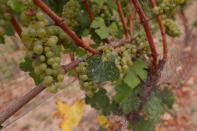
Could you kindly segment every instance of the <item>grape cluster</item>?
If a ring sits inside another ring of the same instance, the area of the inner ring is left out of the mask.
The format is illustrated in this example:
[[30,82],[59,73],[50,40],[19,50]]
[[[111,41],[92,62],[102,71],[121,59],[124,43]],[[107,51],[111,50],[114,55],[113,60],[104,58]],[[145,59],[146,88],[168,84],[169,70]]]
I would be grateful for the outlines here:
[[159,3],[159,5],[154,8],[153,11],[155,14],[160,14],[165,15],[169,17],[173,17],[176,13],[177,6],[179,6],[185,3],[185,0],[161,0],[163,1]]
[[172,37],[176,37],[181,35],[181,32],[178,26],[175,22],[176,21],[174,21],[170,19],[165,19],[164,21],[164,25],[166,29],[166,33],[170,36]]
[[64,19],[69,26],[70,27],[73,29],[79,26],[80,25],[79,16],[80,18],[80,13],[81,9],[80,4],[78,0],[70,0],[64,5],[62,15]]
[[42,83],[48,90],[52,92],[56,92],[57,90],[58,89],[63,87],[64,85],[63,80],[64,82],[64,76],[60,63],[60,56],[61,46],[59,43],[59,38],[56,33],[62,33],[58,31],[60,30],[52,30],[56,28],[55,26],[50,26],[45,16],[42,12],[38,11],[34,16],[30,16],[34,18],[31,18],[29,16],[25,16],[26,18],[23,19],[27,20],[27,18],[29,18],[32,20],[24,30],[23,29],[22,35],[22,39],[24,43],[27,50],[27,56],[31,58],[32,58],[33,62],[32,63],[32,67],[34,68],[34,72],[41,78],[42,82]]
[[81,62],[76,69],[77,72],[80,80],[79,82],[80,84],[80,88],[85,91],[88,96],[93,96],[93,95],[97,90],[97,89],[94,84],[93,81],[91,81],[88,77],[87,73],[87,69],[88,63],[86,62]]

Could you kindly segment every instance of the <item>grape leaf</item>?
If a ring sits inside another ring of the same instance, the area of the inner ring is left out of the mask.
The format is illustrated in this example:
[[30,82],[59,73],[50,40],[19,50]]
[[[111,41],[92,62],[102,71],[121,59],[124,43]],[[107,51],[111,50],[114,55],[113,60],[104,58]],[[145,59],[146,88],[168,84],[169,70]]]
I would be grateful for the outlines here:
[[129,68],[129,70],[127,74],[124,79],[124,82],[132,89],[133,89],[138,86],[141,82],[143,80],[144,82],[147,78],[147,71],[145,70],[147,67],[143,61],[139,59],[135,61]]
[[78,125],[82,118],[85,112],[85,104],[83,100],[77,100],[72,104],[70,105],[62,101],[57,101],[57,110],[58,110],[57,114],[62,117],[60,117],[62,120],[60,126],[60,127],[62,130],[63,131],[69,131],[73,130],[74,127]]
[[88,64],[87,70],[89,71],[87,73],[90,79],[96,83],[103,83],[107,81],[114,81],[118,79],[120,75],[119,72],[119,71],[115,64],[114,60],[107,61],[103,62],[101,57],[99,56],[93,56],[91,57],[87,60]]
[[89,97],[91,96],[86,96],[85,100],[87,104],[89,104],[93,107],[105,114],[110,112],[109,108],[110,106],[110,100],[106,93],[108,92],[106,90],[101,88],[96,94],[93,95],[95,96]]
[[0,36],[0,44],[4,44],[5,41],[3,36]]
[[21,13],[25,8],[25,6],[18,0],[8,0],[7,3],[8,6],[14,11],[18,13]]
[[136,88],[136,89],[132,91],[130,88],[129,94],[125,96],[123,100],[120,102],[120,106],[123,112],[124,113],[126,114],[130,112],[134,112],[138,110],[140,103],[140,99],[139,95],[140,91],[140,88]]
[[94,21],[92,22],[91,27],[91,28],[95,29],[95,31],[100,38],[103,39],[107,38],[109,35],[109,30],[105,23],[104,19],[101,17],[96,17]]
[[40,77],[36,74],[35,74],[34,70],[32,66],[32,59],[27,57],[25,57],[24,62],[20,63],[20,69],[26,72],[29,72],[29,74],[33,79],[36,85],[40,84],[42,81]]
[[120,103],[124,98],[128,97],[131,90],[124,82],[123,82],[119,83],[119,84],[115,86],[116,94],[113,98],[115,102]]
[[147,119],[145,120],[142,116],[138,121],[132,124],[131,125],[134,131],[154,131],[155,126],[155,122],[149,119]]
[[165,111],[164,104],[159,96],[157,95],[156,94],[154,91],[150,97],[149,101],[145,104],[144,109],[144,110],[148,115],[148,119],[153,120],[151,121],[157,122],[160,118],[160,117],[164,112]]
[[158,95],[161,99],[163,103],[164,104],[168,107],[167,108],[171,109],[175,101],[175,98],[172,92],[173,91],[171,91],[168,89],[164,89],[164,90],[159,92]]

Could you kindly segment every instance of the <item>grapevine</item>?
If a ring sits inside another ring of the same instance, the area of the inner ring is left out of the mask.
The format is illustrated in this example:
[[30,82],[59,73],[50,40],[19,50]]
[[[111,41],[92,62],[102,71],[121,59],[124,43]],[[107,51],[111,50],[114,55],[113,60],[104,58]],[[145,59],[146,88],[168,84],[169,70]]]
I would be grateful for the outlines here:
[[[76,72],[72,75],[78,79],[80,88],[85,94],[84,101],[88,104],[97,109],[99,114],[104,115],[108,117],[112,115],[121,117],[127,120],[126,126],[135,130],[143,131],[148,130],[152,131],[159,120],[160,116],[168,109],[172,107],[174,100],[173,94],[168,87],[163,88],[159,87],[158,82],[165,64],[168,59],[167,36],[174,37],[180,36],[182,32],[176,22],[175,17],[178,11],[186,4],[186,0],[152,0],[148,1],[138,0],[127,0],[123,1],[117,0],[104,0],[100,1],[96,0],[60,0],[60,3],[50,0],[8,0],[8,2],[2,0],[0,3],[0,42],[4,42],[4,35],[10,35],[6,30],[7,23],[12,24],[12,31],[16,31],[23,43],[25,50],[24,60],[20,65],[22,70],[29,73],[37,86],[33,90],[34,93],[24,101],[20,100],[25,104],[42,91],[46,89],[52,93],[56,93],[65,87],[64,80],[64,76],[71,70]],[[9,108],[7,112],[0,114],[0,125],[11,116],[23,105],[21,103],[13,109]],[[161,32],[163,55],[161,60],[157,48],[156,33]],[[63,55],[69,55],[72,59],[70,64],[66,65],[61,65]],[[113,94],[104,86],[109,84]],[[89,39],[90,43],[86,43],[83,38]],[[16,17],[13,12],[17,12]],[[169,96],[166,99],[165,95]]]

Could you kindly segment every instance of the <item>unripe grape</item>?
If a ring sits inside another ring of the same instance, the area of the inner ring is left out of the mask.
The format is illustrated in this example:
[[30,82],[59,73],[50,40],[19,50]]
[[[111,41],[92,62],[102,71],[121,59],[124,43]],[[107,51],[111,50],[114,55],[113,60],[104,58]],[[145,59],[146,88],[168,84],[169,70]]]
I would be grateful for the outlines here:
[[59,64],[55,63],[53,63],[52,66],[53,69],[58,69],[59,68]]
[[47,57],[50,58],[55,55],[54,54],[52,51],[48,51],[46,54]]
[[43,13],[41,12],[37,12],[36,14],[36,18],[41,21],[45,19],[45,17]]
[[43,37],[47,35],[47,33],[45,29],[44,28],[40,28],[37,32],[39,33],[37,34],[39,37]]
[[33,49],[34,52],[39,55],[40,54],[42,54],[43,50],[43,49],[42,45],[35,45]]
[[84,81],[88,80],[88,76],[86,75],[80,75],[79,78]]
[[57,91],[57,89],[55,85],[51,85],[47,87],[47,90],[51,92],[52,93],[56,93]]
[[52,75],[53,71],[52,69],[48,68],[45,70],[45,73],[48,75]]
[[45,47],[44,50],[46,54],[48,52],[51,51],[50,47]]
[[46,76],[44,79],[43,83],[46,87],[47,86],[51,85],[53,81],[53,77],[51,76]]
[[51,65],[55,62],[54,59],[55,58],[49,58],[47,61],[48,64]]
[[60,74],[57,76],[57,80],[61,82],[62,81],[64,80],[64,75]]
[[44,63],[43,62],[40,66],[40,70],[43,71],[45,71],[47,69],[47,65]]
[[45,56],[43,55],[42,54],[39,58],[40,61],[43,62],[46,60]]
[[47,45],[52,47],[56,45],[58,41],[58,38],[56,36],[52,36],[48,39],[47,44]]

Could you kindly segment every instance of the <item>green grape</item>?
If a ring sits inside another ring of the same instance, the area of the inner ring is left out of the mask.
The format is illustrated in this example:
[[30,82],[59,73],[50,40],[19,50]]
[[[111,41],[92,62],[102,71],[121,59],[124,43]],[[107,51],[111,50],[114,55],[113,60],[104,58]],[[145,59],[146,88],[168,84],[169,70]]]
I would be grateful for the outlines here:
[[47,51],[49,52],[46,52],[46,56],[49,58],[53,57],[54,55],[55,54],[51,51]]
[[47,65],[44,63],[43,62],[40,66],[40,70],[43,71],[45,71],[47,69]]
[[47,35],[47,33],[45,29],[41,28],[39,29],[38,29],[37,33],[39,34],[36,34],[40,37],[43,37]]
[[49,68],[48,67],[45,71],[47,75],[52,75],[53,71],[53,70]]
[[55,85],[51,85],[47,87],[47,90],[51,92],[52,93],[56,93],[57,91],[57,89]]
[[55,63],[53,63],[52,66],[53,69],[58,69],[59,68],[59,64]]
[[47,64],[51,65],[55,62],[54,58],[50,58],[47,60]]
[[43,82],[44,85],[48,87],[49,86],[51,85],[53,81],[53,77],[51,76],[45,76]]
[[53,47],[57,44],[58,40],[59,39],[55,36],[52,36],[48,39],[47,44],[48,46]]
[[42,45],[35,45],[33,49],[33,50],[36,54],[40,54],[39,55],[43,53],[43,49]]
[[43,62],[46,60],[46,57],[43,55],[42,54],[39,58],[40,61]]
[[64,75],[60,74],[57,76],[57,80],[61,82],[62,81],[64,80]]
[[36,18],[41,21],[45,20],[45,17],[43,13],[41,12],[37,12],[36,14]]

